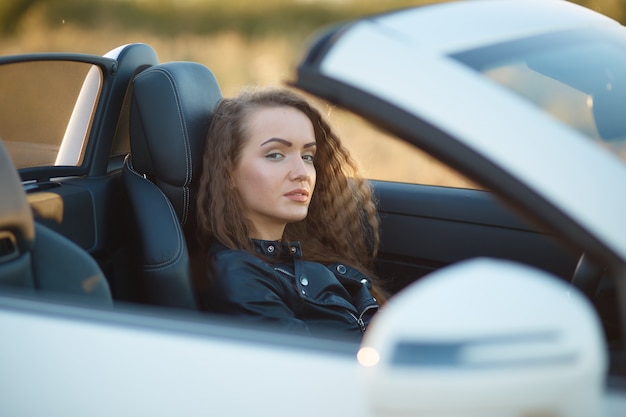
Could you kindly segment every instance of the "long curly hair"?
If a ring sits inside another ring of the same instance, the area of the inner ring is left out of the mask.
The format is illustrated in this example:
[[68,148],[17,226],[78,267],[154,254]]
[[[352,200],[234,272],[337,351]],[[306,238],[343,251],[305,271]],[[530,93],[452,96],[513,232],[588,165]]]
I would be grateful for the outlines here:
[[233,188],[233,174],[239,162],[242,149],[248,136],[246,122],[249,114],[258,108],[275,107],[290,107],[299,110],[309,118],[313,126],[317,149],[315,165],[317,177],[315,190],[312,196],[307,216],[304,220],[286,225],[283,237],[284,241],[300,241],[304,259],[324,263],[342,262],[364,272],[372,281],[372,294],[382,302],[385,298],[385,294],[373,273],[373,263],[379,246],[379,223],[376,205],[370,183],[358,175],[358,166],[319,112],[303,97],[287,89],[273,88],[244,90],[238,97],[221,99],[214,111],[207,136],[197,197],[197,223],[200,242],[207,248],[216,240],[232,249],[244,249],[256,255],[249,236],[252,226],[243,213],[241,200]]

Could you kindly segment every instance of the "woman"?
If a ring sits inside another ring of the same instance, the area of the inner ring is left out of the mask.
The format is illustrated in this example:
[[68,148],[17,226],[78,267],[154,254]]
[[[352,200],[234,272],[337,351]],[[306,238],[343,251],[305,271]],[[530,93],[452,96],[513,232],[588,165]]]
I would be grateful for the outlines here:
[[197,201],[199,234],[209,256],[206,275],[211,286],[200,289],[199,297],[204,307],[211,311],[279,324],[285,328],[298,331],[336,331],[360,339],[383,296],[371,270],[378,243],[378,218],[369,183],[357,176],[356,165],[320,113],[300,96],[287,89],[246,91],[236,98],[223,99],[214,111],[207,139]]

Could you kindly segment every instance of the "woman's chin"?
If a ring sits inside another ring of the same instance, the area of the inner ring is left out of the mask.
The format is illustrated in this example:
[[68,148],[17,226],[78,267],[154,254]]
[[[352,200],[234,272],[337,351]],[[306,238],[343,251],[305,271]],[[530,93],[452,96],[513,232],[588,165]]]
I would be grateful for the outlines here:
[[308,212],[308,210],[302,213],[294,213],[287,218],[287,223],[294,223],[299,222],[305,219],[306,219]]

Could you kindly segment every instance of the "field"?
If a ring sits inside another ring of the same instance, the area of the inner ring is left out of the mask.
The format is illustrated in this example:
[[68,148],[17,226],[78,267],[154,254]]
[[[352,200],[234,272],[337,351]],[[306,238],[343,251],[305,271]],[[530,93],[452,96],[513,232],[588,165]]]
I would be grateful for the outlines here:
[[[188,60],[205,64],[215,73],[225,96],[233,95],[244,86],[257,85],[261,86],[282,85],[291,77],[295,63],[318,28],[366,15],[416,4],[432,3],[437,1],[376,0],[316,0],[265,0],[261,2],[238,0],[221,1],[215,0],[47,0],[13,0],[0,7],[0,19],[4,33],[0,41],[0,55],[32,52],[63,51],[103,54],[119,45],[136,42],[147,43],[155,49],[161,61]],[[419,153],[373,129],[361,120],[323,103],[318,103],[351,149],[366,175],[373,178],[458,186],[473,186],[472,184],[441,166],[426,155]],[[621,0],[578,1],[620,19],[625,15]]]

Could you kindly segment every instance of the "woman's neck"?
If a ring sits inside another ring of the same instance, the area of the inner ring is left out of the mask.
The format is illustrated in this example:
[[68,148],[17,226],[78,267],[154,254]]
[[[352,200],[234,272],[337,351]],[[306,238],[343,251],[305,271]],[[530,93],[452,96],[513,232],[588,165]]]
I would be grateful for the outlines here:
[[282,240],[285,227],[284,225],[281,227],[268,227],[261,229],[255,226],[255,230],[252,231],[249,236],[252,239],[270,241],[278,241]]

